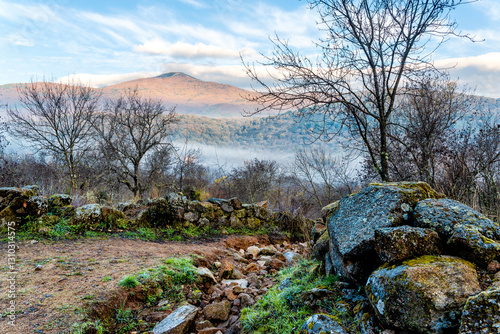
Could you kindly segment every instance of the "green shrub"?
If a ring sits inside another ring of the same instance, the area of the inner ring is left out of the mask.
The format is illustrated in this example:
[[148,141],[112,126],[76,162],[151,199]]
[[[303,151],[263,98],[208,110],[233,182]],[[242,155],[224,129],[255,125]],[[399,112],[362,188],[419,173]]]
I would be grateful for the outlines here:
[[140,284],[135,276],[126,276],[119,282],[119,286],[127,288],[133,288],[139,285]]

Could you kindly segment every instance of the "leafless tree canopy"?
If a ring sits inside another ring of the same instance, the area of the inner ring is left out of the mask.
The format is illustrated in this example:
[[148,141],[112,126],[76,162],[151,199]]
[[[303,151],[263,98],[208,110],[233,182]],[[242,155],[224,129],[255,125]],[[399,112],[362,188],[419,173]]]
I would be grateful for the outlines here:
[[64,84],[57,84],[46,81],[42,82],[34,82],[21,86],[18,90],[21,108],[7,108],[9,119],[9,131],[14,137],[21,138],[38,149],[50,154],[54,157],[63,159],[67,168],[72,188],[76,188],[76,167],[82,158],[92,147],[92,120],[98,108],[99,94],[92,88],[71,81]]
[[[313,132],[318,139],[329,140],[344,129],[348,129],[350,134],[362,144],[374,167],[383,180],[389,180],[388,129],[392,115],[398,107],[400,89],[406,79],[411,81],[420,69],[430,67],[429,38],[437,36],[443,40],[455,31],[455,23],[448,20],[449,11],[461,4],[460,0],[310,0],[310,7],[320,14],[319,28],[324,31],[326,37],[316,43],[322,54],[314,61],[292,50],[286,41],[277,38],[273,40],[274,52],[263,65],[276,69],[279,73],[273,77],[275,83],[269,86],[258,74],[254,67],[247,65],[247,73],[264,89],[264,93],[253,100],[263,105],[255,113],[270,109],[295,110],[298,118],[316,122]],[[374,132],[379,139],[374,143],[370,138]]]
[[[117,99],[108,101],[104,112],[97,117],[94,124],[100,138],[102,154],[109,163],[109,167],[118,178],[119,182],[126,185],[137,197],[145,190],[143,178],[148,176],[141,175],[141,169],[144,159],[147,155],[171,145],[167,140],[171,132],[171,125],[177,121],[174,109],[167,110],[160,100],[142,98],[137,89],[128,91]],[[156,172],[158,168],[162,166],[164,161],[160,159],[153,160],[149,159],[150,168],[147,172],[151,174]],[[151,165],[152,161],[157,163]]]
[[319,209],[351,193],[355,189],[354,181],[354,173],[350,165],[353,159],[349,156],[341,157],[336,157],[326,151],[324,147],[316,147],[298,149],[295,153],[295,159],[291,171],[298,186],[308,199],[314,201]]
[[434,186],[436,182],[436,174],[449,150],[450,145],[449,140],[459,128],[458,123],[467,121],[466,117],[475,117],[472,111],[477,107],[477,101],[466,88],[460,89],[456,82],[450,80],[447,76],[425,75],[405,86],[405,95],[402,100],[401,107],[394,116],[395,123],[390,134],[390,138],[392,142],[391,153],[391,166],[392,174],[398,179],[405,179],[414,178],[425,181]]

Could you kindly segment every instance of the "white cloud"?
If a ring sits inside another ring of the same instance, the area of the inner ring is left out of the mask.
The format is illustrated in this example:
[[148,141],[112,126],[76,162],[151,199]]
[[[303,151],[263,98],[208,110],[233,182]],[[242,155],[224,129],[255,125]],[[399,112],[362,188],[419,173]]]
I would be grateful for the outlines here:
[[254,6],[250,10],[239,15],[232,16],[223,21],[229,30],[236,34],[249,38],[258,38],[266,41],[267,46],[271,43],[268,40],[269,37],[274,37],[274,33],[277,33],[279,37],[289,41],[289,45],[302,48],[313,46],[312,40],[317,40],[320,34],[316,23],[318,19],[317,13],[313,10],[311,10],[305,5],[298,8],[292,11],[287,11],[275,6],[270,5],[263,3],[259,3]]
[[177,58],[239,58],[240,53],[245,55],[256,54],[256,52],[250,48],[244,48],[241,50],[233,50],[211,45],[207,45],[203,43],[190,44],[181,42],[179,42],[172,44],[165,41],[159,38],[155,38],[140,45],[135,45],[133,51],[159,55],[168,55]]
[[471,2],[473,3],[471,4],[480,10],[492,20],[496,21],[500,20],[500,9],[498,5],[498,0],[483,0],[479,1]]
[[465,84],[476,89],[476,94],[489,97],[500,98],[500,80],[498,79],[500,76],[500,52],[493,52],[476,56],[468,57],[454,58],[438,60],[435,63],[438,68],[450,68],[449,71],[452,75],[459,78],[460,83]]
[[20,34],[13,34],[5,37],[5,40],[15,45],[20,46],[32,47],[35,45],[33,41],[33,40],[27,38]]
[[500,52],[492,52],[476,56],[466,57],[437,60],[435,64],[439,67],[454,67],[457,69],[472,67],[476,68],[481,71],[500,71]]
[[192,6],[196,8],[205,8],[208,7],[204,4],[198,1],[194,0],[178,0],[181,2]]
[[134,72],[136,73],[115,74],[103,75],[99,75],[84,73],[75,74],[68,76],[62,77],[56,80],[56,82],[63,83],[74,81],[96,88],[108,86],[120,83],[137,79],[146,78],[157,76],[161,74],[161,72]]

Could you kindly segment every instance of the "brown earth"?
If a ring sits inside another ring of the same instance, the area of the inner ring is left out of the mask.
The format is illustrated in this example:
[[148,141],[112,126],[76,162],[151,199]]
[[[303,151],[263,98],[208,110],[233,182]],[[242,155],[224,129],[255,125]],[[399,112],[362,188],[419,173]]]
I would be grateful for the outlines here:
[[[159,243],[110,237],[106,239],[86,239],[66,241],[44,241],[33,244],[29,241],[17,241],[16,262],[17,277],[16,282],[16,314],[15,327],[10,326],[6,316],[10,300],[8,276],[10,269],[7,264],[8,247],[6,243],[0,244],[3,259],[0,269],[0,333],[70,333],[71,325],[80,321],[83,317],[82,310],[86,300],[116,288],[119,282],[124,276],[133,274],[145,268],[155,267],[162,264],[162,260],[169,257],[193,254],[201,255],[210,260],[220,260],[226,256],[225,247],[248,244],[245,238],[234,237],[224,240],[184,243],[186,242],[167,242]],[[37,265],[41,265],[41,270],[36,270]]]

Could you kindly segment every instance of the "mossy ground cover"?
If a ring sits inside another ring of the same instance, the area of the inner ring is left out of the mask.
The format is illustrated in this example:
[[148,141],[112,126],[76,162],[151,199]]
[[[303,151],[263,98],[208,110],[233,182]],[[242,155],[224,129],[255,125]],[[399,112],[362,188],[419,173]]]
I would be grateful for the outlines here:
[[[338,278],[334,276],[318,276],[315,271],[311,269],[316,267],[317,262],[311,261],[303,261],[294,267],[285,269],[279,272],[279,280],[283,283],[274,285],[254,306],[242,310],[241,320],[243,333],[297,333],[307,318],[317,313],[325,313],[332,317],[342,319],[349,323],[354,323],[353,315],[344,307],[345,303],[342,299],[342,295],[338,283]],[[313,305],[304,302],[303,293],[315,288],[331,290],[331,295],[323,300],[319,301]]]
[[[242,227],[241,228],[198,226],[191,224],[186,224],[186,226],[170,226],[159,228],[136,226],[133,221],[124,219],[117,222],[117,228],[109,228],[105,222],[100,226],[94,229],[85,228],[79,225],[74,225],[70,218],[63,218],[51,214],[36,218],[29,218],[26,223],[16,230],[16,236],[17,240],[41,240],[48,241],[69,240],[85,238],[105,239],[111,237],[117,237],[129,239],[134,239],[146,241],[180,241],[178,242],[217,238],[222,236],[231,234],[242,235],[266,235],[274,231],[265,228],[254,230]],[[6,231],[0,233],[0,241],[7,242],[8,240]]]

